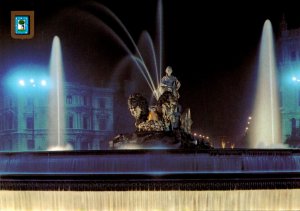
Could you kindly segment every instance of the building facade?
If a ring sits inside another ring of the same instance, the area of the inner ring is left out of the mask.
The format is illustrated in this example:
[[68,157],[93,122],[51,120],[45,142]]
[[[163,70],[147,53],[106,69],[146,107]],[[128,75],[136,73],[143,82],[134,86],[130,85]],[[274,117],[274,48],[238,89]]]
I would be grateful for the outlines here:
[[281,112],[282,140],[287,144],[294,147],[300,147],[300,28],[296,29],[288,29],[287,24],[284,17],[280,25],[280,32],[277,45],[277,58],[280,86]]
[[[92,150],[107,149],[109,140],[113,134],[114,117],[113,114],[113,89],[90,87],[76,84],[66,83],[64,96],[65,100],[64,105],[65,124],[64,137],[64,145],[68,145],[74,150]],[[26,151],[47,150],[49,145],[48,132],[48,128],[49,90],[41,88],[36,89],[12,91],[7,88],[3,87],[0,100],[0,151]]]

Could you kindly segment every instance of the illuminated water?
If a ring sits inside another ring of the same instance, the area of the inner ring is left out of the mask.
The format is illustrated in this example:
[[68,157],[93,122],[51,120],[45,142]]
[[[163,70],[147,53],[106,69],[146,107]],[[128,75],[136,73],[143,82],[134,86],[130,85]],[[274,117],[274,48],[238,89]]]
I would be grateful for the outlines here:
[[65,145],[65,140],[64,136],[65,130],[65,123],[64,100],[64,86],[63,67],[61,47],[60,40],[57,36],[55,36],[52,43],[52,46],[50,62],[50,76],[51,84],[49,98],[49,109],[48,113],[49,121],[49,138],[48,143],[49,149],[58,150],[62,150]]
[[[127,191],[13,191],[0,190],[0,210],[70,210],[83,210],[88,211],[92,210],[113,211],[186,211],[211,210],[211,211],[224,210],[300,210],[299,196],[300,190],[296,189],[261,190],[191,191],[186,190],[178,191],[143,191],[139,190]],[[266,21],[263,32],[260,58],[258,92],[252,124],[257,126],[253,130],[252,147],[268,146],[280,143],[277,127],[277,98],[275,66],[272,35],[272,28],[270,22]],[[50,64],[51,76],[53,83],[49,115],[50,127],[49,132],[50,136],[49,147],[61,147],[65,146],[64,133],[63,90],[63,69],[61,49],[59,38],[55,37],[53,41]],[[144,167],[148,165],[162,165],[164,169],[173,168],[178,169],[179,163],[185,161],[182,157],[174,162],[170,161],[170,155],[156,156],[159,162],[150,162],[150,159],[146,159],[147,163],[142,163],[140,154],[129,162],[130,158],[111,157],[107,156],[101,159],[104,164],[93,159],[98,166],[115,169],[114,164],[124,163],[128,165],[125,169]],[[265,170],[274,165],[282,169],[289,167],[294,162],[287,162],[285,158],[272,161],[268,159],[256,161],[257,156],[245,156],[241,166],[247,171],[246,167]],[[216,167],[223,168],[222,172],[239,167],[236,163],[241,160],[225,155],[221,166],[210,157],[198,155],[191,155],[194,159],[202,162],[199,168],[208,168],[208,172]],[[142,70],[146,69],[140,57],[130,56]],[[73,167],[74,160],[69,159],[70,164],[58,169],[66,170]],[[185,164],[185,173],[189,165],[193,170],[196,163],[186,162],[190,165]],[[147,33],[143,33],[142,37],[151,43]],[[86,162],[81,168],[89,167]],[[45,165],[39,167],[47,168],[52,165]],[[76,161],[81,156],[73,156]],[[152,88],[153,81],[147,84]],[[60,166],[53,164],[55,168]],[[77,168],[70,172],[76,172]],[[144,78],[148,78],[146,73]],[[44,159],[49,160],[46,156]]]
[[249,130],[250,136],[250,148],[278,147],[282,147],[281,134],[280,119],[279,94],[278,89],[276,72],[277,72],[275,56],[273,34],[271,22],[267,19],[264,24],[263,29],[261,40],[259,56],[258,77],[256,95],[251,125]]
[[[138,43],[136,43],[129,32],[126,27],[112,11],[100,4],[96,6],[103,12],[104,11],[107,13],[119,24],[126,34],[134,47],[135,52],[131,52],[128,47],[120,37],[113,31],[111,31],[112,35],[124,49],[128,52],[128,56],[125,57],[117,66],[111,80],[113,84],[114,83],[124,70],[124,67],[129,64],[133,64],[134,68],[138,70],[144,78],[143,85],[147,84],[150,89],[151,93],[157,100],[161,94],[158,89],[161,79],[162,75],[163,39],[163,23],[162,4],[161,0],[159,0],[158,3],[157,9],[156,28],[155,41],[151,36],[148,31],[143,31],[140,36]],[[111,29],[106,24],[105,27]],[[134,81],[138,83],[137,79]]]
[[11,211],[9,210],[28,211],[28,210],[35,211],[47,210],[64,211],[100,211],[191,211],[234,211],[238,210],[249,211],[261,211],[272,210],[270,211],[296,210],[300,210],[299,189],[285,190],[244,190],[222,191],[137,191],[88,191],[83,192],[75,191],[0,191],[0,210]]

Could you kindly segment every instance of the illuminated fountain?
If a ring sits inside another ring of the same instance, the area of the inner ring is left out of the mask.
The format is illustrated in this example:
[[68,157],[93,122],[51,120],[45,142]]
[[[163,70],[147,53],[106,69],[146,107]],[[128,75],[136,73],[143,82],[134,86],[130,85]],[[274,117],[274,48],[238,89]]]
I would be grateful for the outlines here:
[[263,29],[260,46],[259,57],[258,75],[256,95],[254,108],[253,113],[253,119],[251,125],[250,132],[250,144],[249,142],[251,148],[269,148],[282,147],[280,117],[279,95],[277,81],[277,72],[274,45],[272,26],[270,21],[266,20],[264,24]]
[[[300,193],[300,178],[299,174],[300,166],[300,150],[270,149],[203,149],[189,148],[190,149],[136,150],[71,151],[46,152],[0,153],[0,188],[0,210],[83,210],[92,211],[96,210],[119,211],[158,211],[167,210],[174,211],[181,210],[185,211],[206,210],[210,211],[223,210],[299,210],[300,204],[297,198]],[[51,61],[51,69],[62,70],[61,56],[59,40],[56,36],[53,42]],[[51,146],[64,145],[64,139],[58,136],[59,129],[56,129],[57,133],[53,132],[56,136],[55,141]],[[60,98],[57,89],[55,96],[57,105]],[[55,71],[54,78],[59,78],[58,72]],[[140,60],[135,58],[136,64],[140,64]],[[257,140],[264,140],[269,138],[262,137]],[[269,65],[272,60],[267,60]],[[55,111],[61,113],[60,109]]]
[[[130,65],[134,73],[132,75],[135,85],[132,89],[146,91],[145,88],[146,86],[150,92],[150,96],[154,97],[157,101],[161,94],[159,89],[159,85],[161,80],[163,65],[163,27],[162,23],[163,19],[162,8],[162,1],[160,0],[158,1],[157,12],[156,31],[154,39],[151,36],[147,30],[143,31],[140,36],[138,42],[135,42],[132,36],[120,19],[111,11],[106,7],[101,4],[93,5],[100,11],[98,12],[103,12],[110,16],[124,32],[130,42],[129,44],[126,44],[113,29],[106,25],[104,27],[110,31],[111,35],[123,49],[127,52],[127,56],[126,56],[117,64],[113,73],[110,80],[111,82],[111,86],[115,87],[115,84],[118,79],[124,72],[124,68],[126,65]],[[129,81],[125,88],[130,89],[132,84],[131,85]],[[133,51],[129,49],[131,45],[134,47]]]
[[[162,33],[163,29],[162,24],[162,1],[159,0],[157,8],[157,32],[155,35],[155,39],[152,38],[148,31],[143,31],[141,34],[138,42],[135,41],[126,27],[116,14],[115,14],[108,8],[100,3],[95,2],[87,3],[88,7],[86,8],[94,8],[89,12],[83,14],[88,17],[92,23],[103,28],[107,32],[108,32],[112,40],[128,54],[116,64],[116,66],[109,81],[112,83],[109,85],[115,88],[115,83],[123,72],[126,65],[131,65],[134,72],[134,76],[142,76],[142,80],[140,81],[143,87],[138,87],[139,89],[146,87],[150,90],[151,94],[157,100],[159,96],[157,89],[160,82],[160,78],[162,74],[162,63],[163,41],[163,37]],[[107,24],[103,20],[99,19],[97,15],[93,15],[93,13],[97,14],[100,13],[109,17],[113,27]],[[118,33],[121,29],[122,33],[126,35],[126,39],[122,38],[116,31],[114,27],[118,27]],[[126,88],[130,86],[130,84],[126,84]]]
[[[120,127],[120,134],[109,142],[110,148],[117,149],[161,148],[176,148],[183,145],[195,147],[195,145],[210,149],[212,145],[203,139],[198,140],[190,134],[192,121],[191,118],[191,112],[189,108],[185,109],[182,113],[177,97],[171,100],[172,94],[167,96],[167,92],[163,97],[163,92],[161,84],[162,75],[163,29],[163,25],[162,0],[158,1],[157,11],[155,41],[153,40],[148,31],[144,30],[141,34],[138,42],[136,43],[127,29],[120,19],[110,10],[101,4],[94,4],[95,8],[109,16],[123,31],[130,42],[128,46],[112,28],[105,24],[103,26],[105,30],[110,31],[112,38],[128,53],[116,66],[111,77],[111,85],[117,92],[120,85],[127,95],[125,101],[122,95],[122,100],[116,100],[116,106],[122,107],[119,110],[115,109],[116,113],[121,113],[115,118],[119,118],[126,123],[125,127],[128,126],[128,118],[134,117],[123,118],[128,116],[123,114],[131,112],[133,116],[134,109],[143,109],[141,117],[136,117],[135,127],[139,133],[127,133],[123,127]],[[170,119],[178,125],[181,125],[176,132],[172,131],[167,134],[164,129],[167,121],[171,121]],[[127,66],[130,66],[131,79],[125,82],[121,82],[124,72],[128,71]],[[152,118],[150,114],[156,114],[157,118]],[[168,111],[162,109],[167,107],[171,109]],[[125,108],[127,103],[130,104],[128,109]],[[151,104],[147,105],[150,97]],[[130,50],[129,46],[133,46],[133,50]],[[141,96],[140,92],[148,96]],[[116,120],[116,125],[120,122]],[[174,108],[173,112],[169,111]],[[175,136],[177,140],[173,140]],[[174,120],[176,118],[179,120]]]
[[63,67],[61,47],[60,40],[56,35],[53,40],[51,53],[50,64],[50,74],[51,84],[49,98],[49,103],[48,118],[49,122],[48,129],[48,144],[49,150],[66,150],[70,148],[65,145],[65,126],[64,91],[64,86]]

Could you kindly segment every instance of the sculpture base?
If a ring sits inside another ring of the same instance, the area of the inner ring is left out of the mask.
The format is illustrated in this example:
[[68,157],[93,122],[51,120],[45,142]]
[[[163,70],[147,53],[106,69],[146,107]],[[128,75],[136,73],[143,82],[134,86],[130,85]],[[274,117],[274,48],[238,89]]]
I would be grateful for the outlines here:
[[211,143],[203,139],[198,139],[180,129],[172,131],[148,131],[136,132],[128,134],[120,134],[113,139],[114,140],[109,141],[109,145],[111,149],[213,149]]

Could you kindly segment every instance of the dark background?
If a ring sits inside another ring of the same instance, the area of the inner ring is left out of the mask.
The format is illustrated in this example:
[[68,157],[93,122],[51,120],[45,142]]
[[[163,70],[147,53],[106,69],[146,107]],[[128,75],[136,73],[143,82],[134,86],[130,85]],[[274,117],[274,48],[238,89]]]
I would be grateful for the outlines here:
[[[215,138],[222,136],[226,136],[233,141],[238,141],[243,134],[248,118],[251,114],[255,86],[257,59],[261,34],[264,22],[268,19],[272,22],[275,39],[279,36],[279,25],[284,14],[289,29],[300,27],[299,9],[296,3],[286,2],[277,3],[266,2],[242,1],[238,3],[227,1],[212,1],[208,2],[163,0],[163,71],[167,65],[173,66],[174,74],[180,80],[182,85],[179,91],[181,96],[180,101],[183,108],[191,108],[193,123],[193,131]],[[151,36],[155,38],[157,4],[157,0],[130,0],[126,1],[114,0],[83,1],[75,0],[56,0],[42,1],[26,0],[22,1],[0,1],[0,66],[3,79],[16,64],[34,63],[44,66],[48,65],[52,39],[55,34],[61,38],[66,79],[70,81],[84,81],[96,85],[105,85],[119,60],[128,54],[117,44],[117,38],[102,24],[98,20],[111,27],[132,52],[134,47],[119,25],[95,5],[101,4],[112,11],[123,23],[136,43],[143,30],[147,30]],[[36,33],[33,40],[13,40],[10,36],[10,10],[35,10]]]

